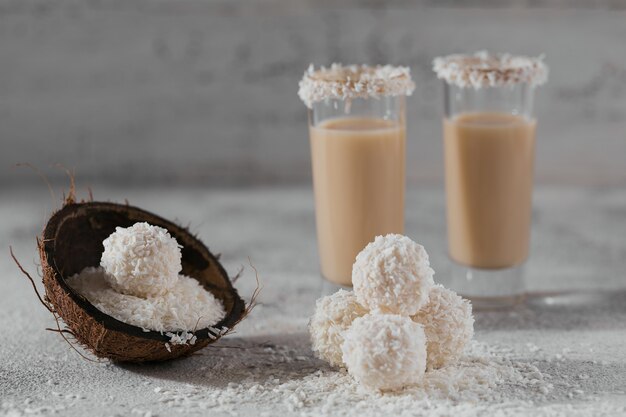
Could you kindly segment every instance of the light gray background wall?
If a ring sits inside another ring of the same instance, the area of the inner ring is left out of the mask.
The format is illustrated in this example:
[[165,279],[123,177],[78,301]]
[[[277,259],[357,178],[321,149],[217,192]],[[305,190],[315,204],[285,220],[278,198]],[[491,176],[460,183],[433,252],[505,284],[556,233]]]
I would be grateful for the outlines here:
[[17,0],[0,2],[0,186],[38,180],[31,173],[11,168],[16,161],[35,164],[57,179],[64,174],[48,167],[56,162],[75,168],[82,181],[120,183],[252,184],[308,182],[310,170],[305,108],[296,96],[298,80],[309,62],[328,64],[334,61],[403,64],[411,66],[418,88],[408,105],[409,141],[408,169],[410,181],[437,183],[441,178],[440,111],[442,107],[440,85],[429,68],[436,55],[484,48],[530,54],[546,53],[551,72],[549,84],[537,93],[538,132],[537,179],[543,183],[626,185],[626,1],[521,1],[423,2],[264,0],[116,0]]

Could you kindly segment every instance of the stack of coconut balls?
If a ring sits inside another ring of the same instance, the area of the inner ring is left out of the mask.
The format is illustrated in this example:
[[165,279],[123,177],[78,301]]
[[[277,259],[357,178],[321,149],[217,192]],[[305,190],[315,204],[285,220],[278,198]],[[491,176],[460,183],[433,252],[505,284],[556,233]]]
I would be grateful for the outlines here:
[[422,380],[426,371],[437,369],[456,362],[473,336],[473,320],[471,304],[452,291],[434,283],[433,278],[434,272],[429,263],[428,255],[423,247],[405,236],[391,234],[384,236],[378,236],[359,253],[353,266],[352,277],[353,291],[340,290],[334,294],[319,299],[309,325],[313,349],[318,357],[334,366],[345,367],[358,383],[369,389],[385,391],[396,390],[406,386],[418,385]]

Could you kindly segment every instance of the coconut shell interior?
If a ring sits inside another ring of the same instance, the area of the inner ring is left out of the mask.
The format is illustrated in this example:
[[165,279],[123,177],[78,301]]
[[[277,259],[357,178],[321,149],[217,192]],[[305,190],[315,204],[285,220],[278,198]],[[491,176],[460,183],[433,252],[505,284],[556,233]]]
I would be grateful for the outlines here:
[[127,324],[105,314],[97,309],[68,285],[64,279],[79,272],[86,267],[99,265],[101,255],[104,249],[102,242],[118,227],[128,227],[137,222],[144,222],[165,228],[182,246],[182,273],[196,279],[209,291],[221,300],[227,313],[225,317],[215,328],[233,328],[245,315],[245,304],[234,288],[226,272],[218,260],[205,245],[187,230],[156,215],[136,207],[112,203],[96,202],[67,204],[52,216],[45,228],[40,250],[47,299],[52,305],[56,313],[62,318],[79,342],[91,350],[98,356],[120,361],[136,362],[165,360],[189,354],[218,339],[220,335],[214,329],[199,329],[194,333],[198,339],[194,345],[170,345],[171,352],[165,347],[170,338],[155,331],[145,331],[139,327]]

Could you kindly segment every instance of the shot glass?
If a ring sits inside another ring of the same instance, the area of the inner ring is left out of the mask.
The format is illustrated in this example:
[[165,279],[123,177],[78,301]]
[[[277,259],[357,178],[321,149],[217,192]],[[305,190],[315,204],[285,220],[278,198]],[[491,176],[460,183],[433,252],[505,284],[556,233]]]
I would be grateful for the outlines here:
[[434,66],[438,76],[444,80],[444,110],[443,131],[448,249],[452,262],[452,288],[472,300],[477,308],[511,306],[523,300],[525,291],[523,267],[529,255],[536,120],[533,113],[533,99],[535,87],[544,82],[547,76],[547,69],[540,58],[516,57],[508,55],[490,55],[483,52],[472,55],[453,55],[435,60]]
[[351,274],[356,255],[379,234],[404,233],[405,168],[406,119],[405,112],[405,96],[413,91],[413,85],[407,68],[332,65],[332,68],[307,71],[300,85],[300,96],[308,107],[310,141],[318,248],[322,276],[331,283],[342,286],[351,286]]

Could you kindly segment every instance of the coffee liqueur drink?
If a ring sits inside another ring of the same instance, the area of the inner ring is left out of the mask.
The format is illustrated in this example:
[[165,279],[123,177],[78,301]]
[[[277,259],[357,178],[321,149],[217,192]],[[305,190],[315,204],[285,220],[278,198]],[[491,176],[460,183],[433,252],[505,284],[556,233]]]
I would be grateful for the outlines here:
[[[444,80],[444,92],[445,116],[443,122],[448,244],[449,255],[459,267],[453,269],[453,287],[464,295],[478,299],[503,299],[504,304],[519,299],[524,289],[520,267],[528,257],[530,236],[535,130],[536,122],[532,111],[534,88],[546,81],[548,70],[541,58],[491,54],[480,52],[472,55],[453,55],[435,59],[433,66],[438,77]],[[491,300],[494,306],[500,302]]]
[[300,84],[299,95],[309,108],[309,129],[312,163],[318,245],[322,275],[326,280],[339,285],[350,286],[352,268],[356,255],[378,235],[404,232],[405,157],[405,96],[412,93],[414,86],[407,68],[390,67],[344,66],[335,64],[329,68],[309,69]]
[[310,126],[310,135],[314,189],[316,201],[317,229],[322,275],[333,282],[344,285],[350,285],[352,265],[357,254],[377,235],[404,232],[405,152],[405,129],[402,123],[376,118],[359,118],[327,119],[316,126]]
[[529,244],[535,132],[535,122],[524,117],[503,113],[463,113],[444,121],[444,152],[445,158],[449,252],[452,259],[458,263],[478,268],[493,269],[510,267],[523,263],[527,257]]

